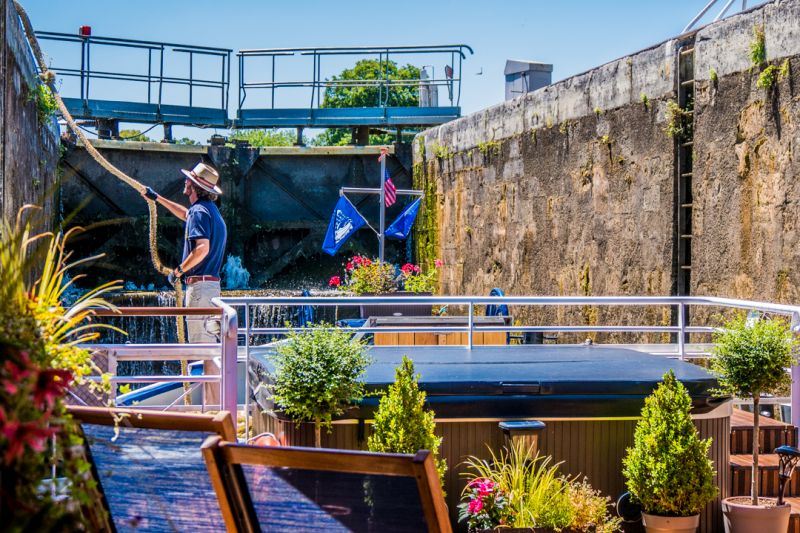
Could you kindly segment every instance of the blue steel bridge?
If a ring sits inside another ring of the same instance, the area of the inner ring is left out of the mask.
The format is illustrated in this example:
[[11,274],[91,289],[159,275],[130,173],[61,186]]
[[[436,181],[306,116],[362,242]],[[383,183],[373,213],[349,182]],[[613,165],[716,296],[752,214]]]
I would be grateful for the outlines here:
[[[229,128],[298,128],[298,135],[305,128],[385,128],[398,129],[434,126],[459,117],[462,63],[474,51],[465,44],[428,46],[250,49],[237,51],[236,107],[231,117],[231,49],[160,42],[40,31],[36,33],[46,53],[53,57],[51,67],[63,81],[60,92],[74,118],[96,120],[103,136],[116,137],[119,122],[165,125],[165,138],[171,139],[171,125]],[[376,97],[372,106],[353,108],[322,108],[326,89],[341,88],[368,88]],[[343,65],[348,69],[361,59],[376,59],[384,74],[379,79],[359,80],[334,80]],[[421,106],[416,107],[389,106],[391,91],[414,86],[419,90]],[[420,79],[400,80],[389,78],[389,66],[393,62],[421,67]],[[297,72],[308,72],[299,78]]]

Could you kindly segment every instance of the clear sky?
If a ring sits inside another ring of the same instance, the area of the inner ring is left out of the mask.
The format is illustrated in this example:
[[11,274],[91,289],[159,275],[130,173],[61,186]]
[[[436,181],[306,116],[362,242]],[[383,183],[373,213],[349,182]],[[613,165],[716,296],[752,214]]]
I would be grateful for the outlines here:
[[[554,64],[553,81],[560,80],[678,35],[709,0],[509,0],[505,1],[441,0],[386,2],[298,0],[269,1],[147,0],[123,1],[113,0],[21,0],[36,29],[72,33],[81,25],[91,25],[94,35],[223,47],[234,49],[327,46],[469,44],[476,52],[464,62],[461,104],[464,115],[503,101],[504,95],[503,70],[507,59],[531,60]],[[175,128],[175,135],[207,140],[209,132]],[[237,68],[234,55],[232,73],[231,114],[235,113]],[[63,51],[45,41],[45,52],[61,61]],[[701,22],[710,22],[726,2],[720,0]],[[298,78],[310,78],[310,68],[297,64]],[[120,88],[115,96],[122,100],[127,89]],[[742,1],[737,0],[731,11],[741,9]],[[747,0],[748,8],[764,1]],[[116,63],[124,65],[129,59],[120,56]]]

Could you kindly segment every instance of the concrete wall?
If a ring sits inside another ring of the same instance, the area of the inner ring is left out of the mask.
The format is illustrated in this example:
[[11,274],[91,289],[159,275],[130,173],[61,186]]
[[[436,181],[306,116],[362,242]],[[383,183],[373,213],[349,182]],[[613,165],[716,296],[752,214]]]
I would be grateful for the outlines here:
[[[794,177],[800,166],[791,146],[797,137],[798,103],[794,94],[798,79],[800,44],[800,1],[777,1],[612,62],[537,91],[421,133],[414,144],[414,183],[430,193],[417,232],[418,254],[425,260],[443,258],[442,290],[446,293],[487,294],[495,285],[512,294],[569,295],[670,295],[676,290],[675,221],[676,141],[666,134],[666,102],[676,98],[678,48],[687,38],[696,40],[695,75],[697,79],[692,264],[692,293],[797,301],[797,206],[800,190]],[[760,69],[750,70],[749,48],[755,26],[764,26],[768,61],[779,64],[789,56],[791,75],[768,92],[755,86]],[[602,320],[594,309],[579,309],[572,314],[587,323]],[[666,323],[671,319],[667,311],[654,313],[650,320]],[[712,66],[718,81],[710,82]]]
[[53,219],[53,212],[58,152],[58,129],[56,123],[39,124],[35,103],[30,99],[31,90],[37,84],[35,63],[29,49],[12,1],[0,0],[0,96],[0,213],[8,220],[12,220],[20,206],[31,203],[43,206],[46,223]]

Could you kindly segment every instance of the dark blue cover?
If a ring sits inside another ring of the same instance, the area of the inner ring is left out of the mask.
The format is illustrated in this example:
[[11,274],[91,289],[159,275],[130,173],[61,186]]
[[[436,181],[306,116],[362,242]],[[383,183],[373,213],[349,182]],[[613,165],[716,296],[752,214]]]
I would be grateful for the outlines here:
[[227,235],[226,225],[216,205],[208,200],[198,200],[189,208],[185,227],[183,261],[187,258],[191,251],[195,248],[197,239],[209,239],[209,253],[200,264],[188,271],[185,275],[206,275],[218,277],[223,262]]

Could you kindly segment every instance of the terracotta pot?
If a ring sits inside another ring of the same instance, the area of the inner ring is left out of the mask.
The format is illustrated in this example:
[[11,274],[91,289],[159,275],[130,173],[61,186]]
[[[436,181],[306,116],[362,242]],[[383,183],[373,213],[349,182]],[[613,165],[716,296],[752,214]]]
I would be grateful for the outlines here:
[[642,521],[647,533],[695,533],[699,525],[699,514],[686,517],[660,516],[642,513]]
[[751,505],[749,497],[733,497],[722,500],[722,506],[724,525],[726,533],[784,533],[788,530],[791,508],[787,503],[776,507],[774,498],[759,498],[759,502],[764,504],[756,506]]

